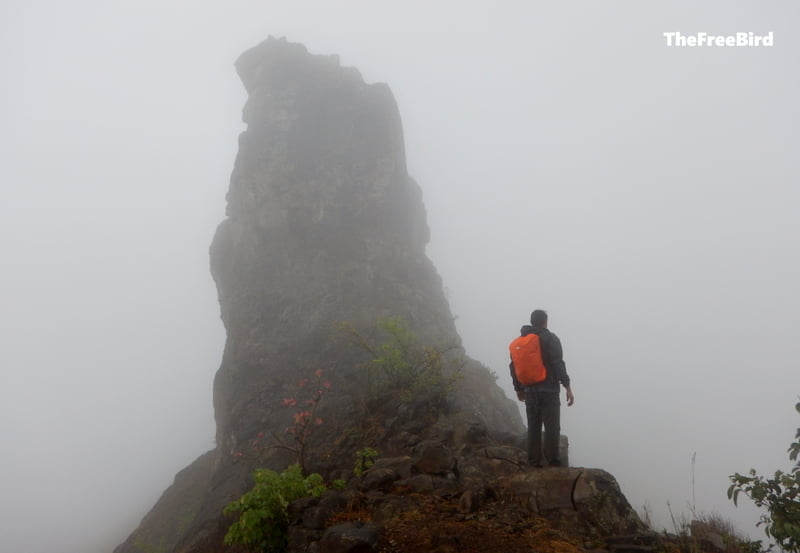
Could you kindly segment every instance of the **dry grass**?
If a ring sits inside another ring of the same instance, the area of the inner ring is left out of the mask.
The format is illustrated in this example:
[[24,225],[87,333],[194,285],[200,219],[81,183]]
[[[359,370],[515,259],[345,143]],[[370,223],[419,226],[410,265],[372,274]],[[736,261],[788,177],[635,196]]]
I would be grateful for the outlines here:
[[[760,542],[751,540],[745,533],[740,530],[728,519],[716,512],[705,513],[696,511],[690,507],[691,514],[682,513],[677,515],[673,512],[671,505],[667,503],[673,529],[673,534],[663,530],[663,537],[667,542],[671,542],[676,550],[694,553],[705,551],[719,551],[708,544],[713,540],[720,540],[716,535],[722,538],[723,546],[726,553],[759,553],[764,550]],[[640,517],[650,529],[656,531],[652,525],[652,509],[646,504]]]

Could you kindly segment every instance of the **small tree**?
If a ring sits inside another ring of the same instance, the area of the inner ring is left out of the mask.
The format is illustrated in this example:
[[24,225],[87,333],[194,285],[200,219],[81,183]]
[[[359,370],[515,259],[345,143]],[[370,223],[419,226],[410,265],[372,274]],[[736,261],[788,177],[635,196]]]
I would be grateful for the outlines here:
[[292,453],[303,474],[307,474],[307,455],[310,445],[312,434],[324,423],[323,419],[316,414],[319,405],[324,396],[331,386],[331,382],[322,379],[324,371],[320,369],[313,373],[314,379],[304,378],[297,383],[297,389],[295,395],[282,399],[281,403],[284,407],[295,410],[291,425],[285,428],[283,433],[270,432],[274,442],[270,443],[265,433],[261,432],[249,443],[249,447],[232,453],[235,459],[247,458],[255,460],[261,460],[263,454],[272,449],[283,449]]
[[298,388],[307,390],[309,397],[300,403],[297,397],[284,398],[281,404],[290,408],[300,407],[293,417],[293,424],[284,430],[287,439],[277,433],[273,432],[273,436],[278,445],[275,446],[292,452],[295,456],[303,474],[307,474],[307,454],[311,436],[315,428],[323,424],[323,419],[315,415],[319,404],[326,392],[331,386],[331,382],[322,380],[323,371],[320,369],[314,372],[315,381],[305,378],[297,383]]
[[[800,453],[800,427],[796,433],[795,440],[790,446],[788,450],[790,460],[795,461],[795,465],[788,474],[778,470],[772,478],[767,478],[756,473],[755,469],[750,469],[748,476],[737,473],[729,477],[733,483],[728,490],[728,496],[736,505],[738,497],[741,492],[753,500],[756,506],[767,509],[767,513],[762,515],[758,525],[764,524],[767,536],[772,538],[785,552],[800,553],[800,463],[797,458]],[[800,402],[795,407],[800,414]]]

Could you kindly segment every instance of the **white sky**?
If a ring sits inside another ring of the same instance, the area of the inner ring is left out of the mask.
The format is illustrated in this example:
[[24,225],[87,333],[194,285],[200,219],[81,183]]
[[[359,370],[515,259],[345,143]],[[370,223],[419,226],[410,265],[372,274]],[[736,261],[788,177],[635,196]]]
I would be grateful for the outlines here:
[[[800,392],[799,281],[798,76],[800,7],[794,2],[467,2],[111,1],[0,0],[0,222],[0,490],[0,548],[5,551],[79,553],[108,552],[128,535],[181,468],[213,446],[212,382],[225,341],[206,253],[216,226],[222,219],[245,95],[232,64],[241,52],[273,34],[304,44],[314,53],[340,55],[343,65],[358,67],[368,82],[387,82],[395,93],[404,122],[409,170],[422,186],[432,234],[429,254],[440,271],[468,353],[496,371],[507,388],[506,346],[535,306],[549,309],[551,328],[561,336],[577,400],[562,416],[573,464],[603,468],[614,474],[637,511],[647,502],[660,523],[671,528],[666,505],[688,515],[694,451],[697,510],[720,512],[760,539],[755,509],[734,509],[725,497],[729,474],[755,467],[766,473],[789,465],[785,451],[799,423],[793,407]],[[773,48],[668,48],[662,32],[775,33]]]

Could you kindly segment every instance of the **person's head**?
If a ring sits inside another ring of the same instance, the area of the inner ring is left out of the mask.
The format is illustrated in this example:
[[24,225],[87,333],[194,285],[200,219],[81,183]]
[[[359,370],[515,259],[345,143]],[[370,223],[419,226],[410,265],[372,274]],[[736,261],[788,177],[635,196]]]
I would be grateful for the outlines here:
[[539,309],[532,311],[530,320],[532,325],[536,327],[543,328],[547,328],[548,315],[546,311]]

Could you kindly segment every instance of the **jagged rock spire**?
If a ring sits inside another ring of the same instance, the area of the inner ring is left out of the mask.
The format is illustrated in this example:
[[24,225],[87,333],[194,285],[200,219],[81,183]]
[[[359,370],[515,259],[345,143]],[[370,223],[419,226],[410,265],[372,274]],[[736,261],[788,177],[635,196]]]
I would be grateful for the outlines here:
[[[210,250],[212,274],[216,283],[227,340],[220,369],[214,381],[214,406],[217,425],[217,448],[184,471],[118,553],[141,551],[141,544],[158,544],[162,551],[212,551],[220,542],[224,529],[222,507],[249,487],[251,471],[255,465],[282,468],[288,460],[276,454],[249,461],[236,456],[258,436],[282,431],[292,419],[281,400],[291,395],[297,380],[322,369],[332,384],[325,401],[326,439],[316,448],[315,468],[334,471],[337,463],[353,466],[344,434],[363,380],[364,352],[354,348],[335,328],[339,321],[364,330],[382,318],[396,316],[406,321],[410,330],[428,343],[449,346],[464,354],[438,274],[424,251],[429,235],[420,187],[407,174],[402,126],[396,102],[386,84],[366,84],[356,69],[342,67],[336,56],[310,55],[304,46],[272,38],[243,53],[235,65],[249,95],[242,116],[248,127],[241,135],[227,199],[226,219],[219,225]],[[517,406],[498,388],[487,368],[465,357],[464,377],[452,395],[452,419],[439,425],[449,437],[479,426],[480,431],[519,432],[523,429]],[[425,405],[403,408],[405,423],[387,423],[380,440],[401,447],[404,440],[392,440],[395,432],[408,441],[436,436],[425,421],[407,424]]]

